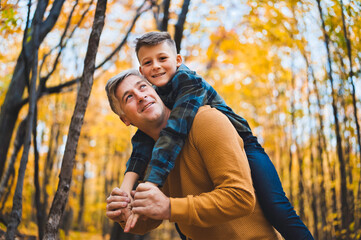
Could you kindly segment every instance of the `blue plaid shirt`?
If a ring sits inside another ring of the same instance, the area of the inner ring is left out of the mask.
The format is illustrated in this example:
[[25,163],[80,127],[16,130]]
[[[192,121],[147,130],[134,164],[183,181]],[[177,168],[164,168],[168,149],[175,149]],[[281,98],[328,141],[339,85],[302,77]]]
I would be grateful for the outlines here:
[[156,90],[166,106],[172,110],[166,126],[160,133],[159,139],[156,142],[140,130],[138,130],[132,139],[133,151],[130,158],[127,163],[127,172],[129,171],[138,173],[142,178],[145,172],[144,180],[152,182],[162,186],[164,183],[169,173],[174,167],[175,161],[184,145],[185,140],[189,133],[196,114],[199,108],[204,105],[209,105],[219,110],[227,116],[240,135],[240,137],[251,134],[251,130],[246,120],[233,112],[226,104],[220,95],[201,77],[182,64],[177,70],[173,78],[163,87],[156,88]]

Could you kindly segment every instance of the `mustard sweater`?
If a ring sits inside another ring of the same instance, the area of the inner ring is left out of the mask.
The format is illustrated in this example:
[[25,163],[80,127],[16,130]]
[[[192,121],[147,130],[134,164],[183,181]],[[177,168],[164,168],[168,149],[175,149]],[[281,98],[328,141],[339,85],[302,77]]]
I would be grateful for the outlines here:
[[[171,222],[176,222],[184,235],[193,240],[215,239],[283,239],[265,218],[256,199],[247,158],[244,149],[243,142],[226,116],[215,109],[205,106],[200,108],[194,120],[190,133],[180,154],[176,161],[174,169],[170,173],[162,190],[170,198],[171,206]],[[153,220],[139,222],[132,232],[139,233],[144,233],[158,226],[161,222]]]

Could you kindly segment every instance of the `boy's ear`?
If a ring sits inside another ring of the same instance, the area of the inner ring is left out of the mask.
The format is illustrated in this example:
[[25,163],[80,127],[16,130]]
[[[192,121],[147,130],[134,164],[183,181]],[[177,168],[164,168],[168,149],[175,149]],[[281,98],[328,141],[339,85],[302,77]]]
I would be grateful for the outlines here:
[[121,116],[119,117],[123,123],[127,126],[131,125],[130,121],[125,117],[127,116]]
[[141,66],[139,66],[139,71],[141,74],[142,75],[143,75]]
[[177,62],[177,67],[179,67],[182,63],[182,58],[180,54],[177,54],[176,60]]

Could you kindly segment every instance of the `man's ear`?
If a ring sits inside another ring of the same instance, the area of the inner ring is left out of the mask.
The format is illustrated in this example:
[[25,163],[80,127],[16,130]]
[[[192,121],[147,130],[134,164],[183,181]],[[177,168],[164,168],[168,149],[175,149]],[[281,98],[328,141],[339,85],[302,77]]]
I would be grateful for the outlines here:
[[127,126],[131,125],[130,121],[125,117],[127,116],[121,116],[119,117],[123,123]]
[[139,66],[139,72],[143,75],[141,66]]
[[177,54],[176,60],[177,62],[177,67],[179,67],[182,63],[182,58],[180,54]]

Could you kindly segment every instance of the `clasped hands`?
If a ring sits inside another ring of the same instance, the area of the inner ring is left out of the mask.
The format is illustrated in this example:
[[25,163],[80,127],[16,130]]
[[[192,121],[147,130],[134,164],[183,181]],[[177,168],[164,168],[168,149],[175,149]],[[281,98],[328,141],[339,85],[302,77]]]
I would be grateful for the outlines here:
[[[136,224],[140,216],[142,219],[151,218],[157,220],[161,220],[170,219],[170,201],[168,197],[163,194],[158,187],[153,184],[149,182],[139,184],[135,191],[132,191],[130,197],[126,192],[119,188],[114,188],[109,196],[106,201],[107,202],[106,211],[106,216],[112,220],[121,223],[126,223],[124,228],[124,232],[129,232]],[[133,200],[130,198],[133,197]]]

